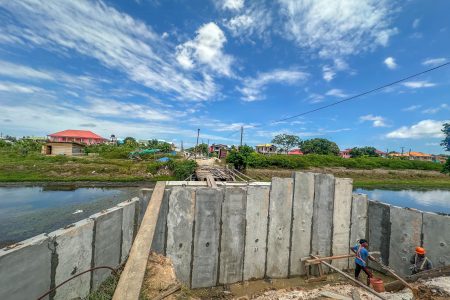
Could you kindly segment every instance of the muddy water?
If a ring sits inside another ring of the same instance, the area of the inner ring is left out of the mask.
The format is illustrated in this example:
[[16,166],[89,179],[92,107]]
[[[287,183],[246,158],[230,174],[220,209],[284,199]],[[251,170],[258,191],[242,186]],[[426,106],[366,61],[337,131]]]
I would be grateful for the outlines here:
[[91,215],[104,209],[110,208],[123,201],[138,195],[139,189],[134,187],[130,188],[123,187],[119,188],[65,188],[61,191],[61,187],[56,188],[38,187],[0,187],[0,248],[6,245],[26,239],[45,232],[47,233],[90,216]]

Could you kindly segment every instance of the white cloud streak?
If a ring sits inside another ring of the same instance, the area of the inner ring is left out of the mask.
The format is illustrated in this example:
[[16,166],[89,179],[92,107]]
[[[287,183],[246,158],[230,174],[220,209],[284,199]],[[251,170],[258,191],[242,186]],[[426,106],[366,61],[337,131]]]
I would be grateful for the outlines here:
[[422,113],[427,114],[435,114],[441,111],[446,110],[450,110],[450,106],[449,105],[444,103],[436,107],[426,109],[422,111]]
[[422,65],[426,66],[430,66],[432,67],[437,66],[446,62],[447,62],[447,59],[445,58],[428,58],[422,62]]
[[332,89],[328,91],[327,91],[325,95],[330,96],[341,98],[343,98],[348,97],[348,93],[347,95],[343,90],[339,89]]
[[390,132],[386,135],[387,138],[398,139],[408,139],[433,138],[439,138],[443,137],[443,133],[441,131],[443,124],[449,121],[445,121],[433,120],[429,119],[427,120],[423,120],[413,125],[409,126],[403,126],[394,131]]
[[400,83],[404,86],[409,88],[416,89],[422,88],[433,87],[437,84],[426,81],[408,81],[406,82]]

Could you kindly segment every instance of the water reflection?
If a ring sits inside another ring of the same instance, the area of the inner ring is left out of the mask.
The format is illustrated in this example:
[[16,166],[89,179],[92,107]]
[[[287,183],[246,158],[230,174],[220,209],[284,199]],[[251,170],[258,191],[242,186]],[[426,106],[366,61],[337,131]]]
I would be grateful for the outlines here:
[[376,200],[397,206],[414,208],[419,210],[426,211],[450,214],[450,190],[381,190],[377,189],[373,190],[357,189],[355,192],[368,194],[370,200]]

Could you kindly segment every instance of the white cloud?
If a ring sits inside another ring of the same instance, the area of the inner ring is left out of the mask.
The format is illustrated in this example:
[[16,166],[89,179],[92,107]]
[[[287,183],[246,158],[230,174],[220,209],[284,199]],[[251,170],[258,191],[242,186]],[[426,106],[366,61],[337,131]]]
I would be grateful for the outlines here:
[[330,96],[342,98],[348,97],[348,94],[347,94],[343,91],[340,89],[332,89],[328,91],[327,91],[325,95]]
[[14,83],[12,82],[0,81],[0,92],[15,93],[32,94],[34,93],[44,91],[40,88],[35,86]]
[[230,32],[233,37],[239,37],[245,39],[250,39],[254,36],[261,38],[268,38],[268,29],[272,23],[272,15],[270,10],[261,5],[253,4],[249,7],[241,14],[224,21],[224,25]]
[[214,23],[210,22],[201,26],[197,31],[197,35],[194,39],[177,46],[177,52],[176,57],[181,66],[187,69],[191,69],[197,66],[205,66],[209,69],[225,76],[232,76],[231,66],[233,59],[231,56],[224,53],[223,48],[227,40],[222,30]]
[[401,83],[401,84],[406,87],[416,89],[420,88],[424,88],[436,86],[436,85],[437,84],[426,81],[409,81]]
[[398,66],[397,65],[394,58],[392,57],[388,57],[384,60],[384,64],[390,69],[394,69]]
[[380,116],[375,116],[371,114],[362,116],[359,118],[360,122],[370,121],[373,122],[372,125],[374,127],[387,127],[386,119]]
[[2,29],[2,37],[0,43],[5,43],[30,47],[39,47],[65,56],[69,50],[98,60],[106,67],[125,73],[131,80],[157,91],[171,93],[182,99],[203,100],[211,98],[216,92],[215,84],[209,76],[203,76],[201,80],[193,74],[184,72],[179,68],[169,44],[142,21],[134,19],[129,15],[122,13],[102,2],[96,2],[83,0],[62,2],[55,0],[39,1],[26,0],[22,1],[3,1],[0,5],[13,16],[14,22],[7,23]]
[[444,63],[448,60],[445,58],[429,58],[425,60],[421,63],[425,66],[431,66],[433,67]]
[[299,83],[306,80],[309,74],[301,71],[291,70],[283,70],[280,69],[265,73],[261,73],[255,78],[250,78],[244,79],[244,86],[238,89],[242,94],[242,100],[247,101],[253,101],[260,100],[264,99],[264,95],[262,94],[268,84],[275,83],[279,83],[291,85]]
[[412,105],[403,109],[401,110],[406,111],[414,111],[422,107],[422,105]]
[[449,121],[443,121],[433,120],[427,119],[429,120],[423,120],[411,126],[403,126],[398,129],[388,133],[385,137],[391,138],[408,139],[431,138],[429,137],[435,138],[439,138],[443,137],[443,133],[441,131],[442,127],[444,123]]
[[416,20],[415,18],[412,24],[412,26],[414,29],[418,28],[419,24],[420,26],[420,20],[421,22],[420,18],[416,18]]
[[379,46],[387,46],[390,37],[397,33],[397,28],[391,27],[391,16],[394,10],[390,1],[382,0],[352,0],[344,1],[310,0],[299,1],[295,0],[279,0],[281,7],[281,13],[287,18],[284,27],[286,37],[296,42],[298,46],[308,49],[314,52],[318,52],[319,56],[326,58],[342,57],[372,50]]
[[222,9],[227,10],[225,9],[231,10],[238,11],[244,7],[244,0],[223,0],[222,5],[221,4]]
[[438,111],[446,110],[450,110],[450,106],[449,105],[445,103],[433,108],[429,108],[422,111],[422,113],[429,114],[434,114],[440,112]]
[[330,66],[331,65],[326,65],[322,67],[323,77],[324,80],[329,81],[333,80],[336,75],[338,71],[343,71],[348,69],[348,65],[343,59],[337,58],[338,59],[334,59],[334,64]]

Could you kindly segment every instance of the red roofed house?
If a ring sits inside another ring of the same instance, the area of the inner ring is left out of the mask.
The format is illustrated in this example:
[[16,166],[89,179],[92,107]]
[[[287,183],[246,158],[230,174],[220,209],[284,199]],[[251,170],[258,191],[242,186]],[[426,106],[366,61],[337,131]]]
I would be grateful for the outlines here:
[[289,155],[303,155],[303,152],[299,149],[293,149],[289,151],[288,154]]
[[84,130],[65,130],[59,132],[48,135],[50,142],[72,142],[84,144],[88,145],[104,143],[108,141],[108,140],[90,131]]

